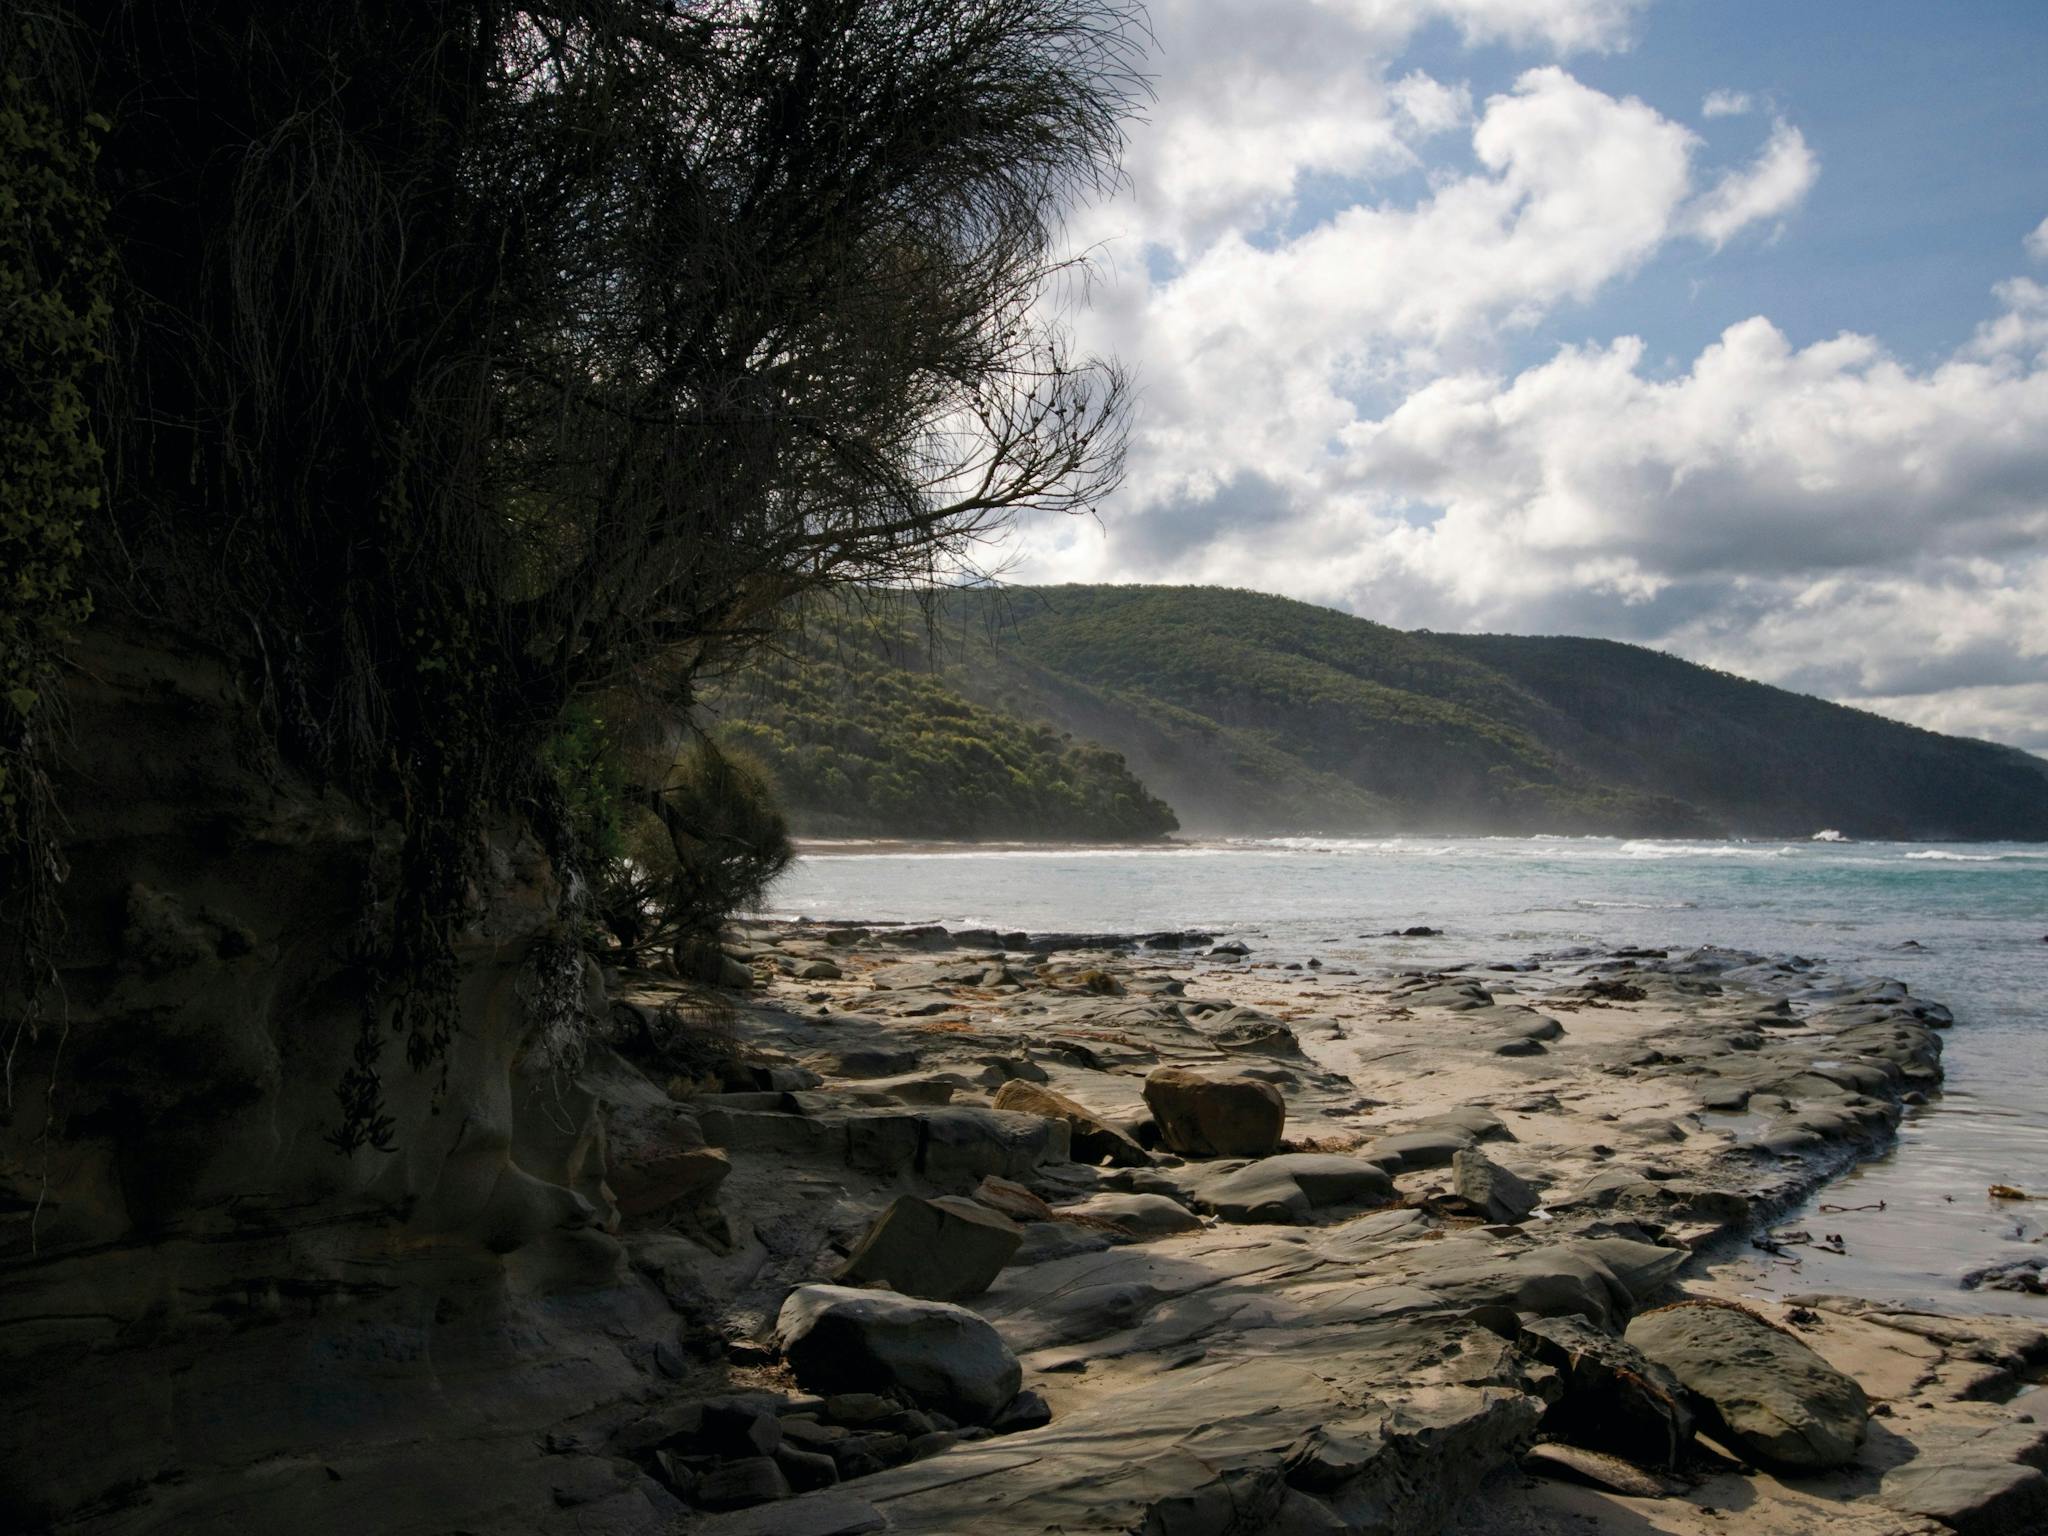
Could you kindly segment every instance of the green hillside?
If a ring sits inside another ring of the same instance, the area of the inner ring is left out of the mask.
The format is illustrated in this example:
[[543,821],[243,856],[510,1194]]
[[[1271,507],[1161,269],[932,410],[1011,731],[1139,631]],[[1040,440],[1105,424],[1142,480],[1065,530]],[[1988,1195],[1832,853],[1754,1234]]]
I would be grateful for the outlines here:
[[[862,619],[813,629],[804,655],[748,682],[759,703],[723,702],[729,726],[777,768],[802,825],[828,818],[847,828],[949,832],[1000,821],[1003,835],[1086,835],[1073,829],[1078,815],[1136,828],[1146,789],[1167,801],[1190,830],[1205,832],[1524,832],[1800,836],[1829,825],[1855,836],[2048,838],[2048,764],[2007,748],[1951,738],[1705,669],[1654,651],[1604,641],[1407,633],[1306,603],[1230,589],[1069,586],[951,595],[931,617],[885,603]],[[839,783],[818,767],[820,749],[846,753],[871,766]],[[1004,765],[983,775],[966,742],[983,741]],[[1033,800],[1031,783],[1063,786],[1048,800]]]
[[851,618],[809,633],[795,652],[758,665],[711,696],[720,739],[757,757],[768,767],[797,830],[805,834],[998,839],[1149,840],[1177,829],[1171,808],[1147,791],[1116,752],[967,700],[926,667],[909,624],[887,618]]

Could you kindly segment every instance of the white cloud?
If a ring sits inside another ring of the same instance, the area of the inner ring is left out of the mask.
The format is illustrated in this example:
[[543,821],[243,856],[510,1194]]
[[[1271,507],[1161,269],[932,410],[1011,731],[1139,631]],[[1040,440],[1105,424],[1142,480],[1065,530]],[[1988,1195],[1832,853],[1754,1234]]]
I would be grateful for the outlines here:
[[2027,277],[2015,277],[1998,284],[1994,291],[2004,307],[2000,314],[1979,327],[1970,347],[1974,355],[1985,358],[2048,352],[2048,287]]
[[1709,119],[1747,115],[1753,108],[1753,101],[1749,93],[1725,89],[1718,89],[1709,93],[1703,100],[1701,108],[1702,116]]
[[1726,173],[1690,210],[1689,228],[1704,241],[1718,249],[1742,228],[1781,217],[1799,204],[1818,178],[1820,164],[1798,129],[1780,121],[1775,127],[1769,142],[1752,166]]
[[1101,521],[1028,527],[1016,580],[1204,580],[1284,592],[1402,625],[1610,634],[1923,722],[2048,747],[2020,724],[2048,680],[2048,286],[2017,276],[1997,289],[1997,309],[1946,361],[1909,367],[1871,337],[1848,335],[1800,347],[1762,316],[1732,326],[1689,362],[1651,357],[1634,337],[1562,347],[1515,372],[1501,358],[1674,250],[1698,266],[1745,231],[1781,228],[1815,186],[1819,159],[1797,126],[1778,120],[1748,163],[1718,167],[1704,138],[1640,98],[1592,88],[1560,63],[1540,64],[1481,102],[1449,67],[1417,72],[1400,59],[1419,26],[1446,18],[1469,40],[1563,53],[1625,47],[1638,4],[1467,0],[1160,0],[1160,107],[1132,146],[1130,193],[1080,219],[1076,233],[1109,254],[1081,338],[1134,364],[1144,392],[1128,482]]
[[[1648,0],[1431,0],[1428,7],[1452,19],[1469,43],[1505,43],[1522,48],[1542,43],[1560,54],[1581,51],[1610,51],[1627,46],[1635,17],[1647,7]],[[1352,10],[1376,9],[1376,0],[1348,0]]]
[[1466,85],[1446,86],[1418,69],[1391,87],[1391,99],[1415,138],[1428,138],[1460,127],[1470,120],[1472,108],[1471,91]]
[[[1638,340],[1571,348],[1513,376],[1461,371],[1429,381],[1381,417],[1357,419],[1334,434],[1336,450],[1305,474],[1257,481],[1258,505],[1196,494],[1066,558],[1077,580],[1113,571],[1278,589],[1404,624],[1443,628],[1605,633],[1660,644],[1703,662],[1871,707],[1904,719],[2048,750],[2048,716],[2025,713],[2048,696],[2048,365],[2018,353],[1985,354],[1976,343],[1929,369],[1910,369],[1869,338],[1847,335],[1800,349],[1761,317],[1731,327],[1676,378],[1651,376]],[[1200,526],[1202,537],[1178,550],[1139,547],[1168,516]]]
[[2034,229],[2025,239],[2024,244],[2029,255],[2037,261],[2048,262],[2048,218],[2044,218],[2041,224]]

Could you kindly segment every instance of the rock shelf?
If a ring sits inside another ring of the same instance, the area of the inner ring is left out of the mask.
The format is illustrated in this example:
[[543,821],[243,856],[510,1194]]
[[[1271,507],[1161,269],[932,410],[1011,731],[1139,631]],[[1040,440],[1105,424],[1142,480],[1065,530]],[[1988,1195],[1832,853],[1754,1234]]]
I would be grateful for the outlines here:
[[[1738,1529],[1696,1495],[1717,1476],[1743,1475],[1761,1519],[1792,1510],[1819,1469],[1724,1471],[1765,1436],[1759,1415],[1807,1412],[1850,1530],[1989,1529],[2031,1499],[2036,1460],[2018,1410],[1974,1389],[1929,1407],[1929,1461],[1902,1454],[1887,1396],[1827,1355],[1830,1329],[1887,1330],[1938,1377],[1986,1348],[1979,1324],[1948,1320],[1945,1344],[1837,1300],[1799,1308],[1806,1331],[1744,1312],[1763,1408],[1742,1405],[1743,1352],[1714,1379],[1720,1402],[1680,1383],[1697,1361],[1654,1359],[1669,1328],[1640,1328],[1653,1364],[1631,1371],[1630,1320],[1703,1290],[1699,1257],[1730,1248],[1855,1159],[1888,1145],[1908,1098],[1937,1088],[1947,1010],[1893,982],[1847,982],[1806,961],[1713,950],[1541,956],[1493,969],[1360,977],[1262,963],[1226,940],[1207,955],[1133,936],[959,945],[925,924],[856,940],[799,925],[731,934],[758,987],[734,1006],[760,1072],[816,1074],[817,1087],[771,1106],[723,1108],[724,1094],[678,1101],[735,1160],[721,1203],[748,1212],[752,1240],[663,1276],[744,1350],[781,1348],[777,1311],[832,1274],[902,1192],[978,1196],[1022,1232],[1016,1251],[971,1307],[1017,1363],[1033,1427],[970,1426],[888,1447],[893,1464],[760,1509],[690,1516],[687,1530],[1427,1532],[1475,1515],[1563,1531],[1591,1499],[1659,1511],[1631,1529]],[[2011,1385],[2048,1351],[2048,1335],[2019,1322],[2002,1335]],[[664,1007],[665,983],[627,979],[626,1008]],[[1656,1467],[1615,1461],[1614,1446],[1666,1446]],[[867,1385],[918,1412],[916,1385],[875,1378]],[[819,986],[806,975],[828,951],[840,976]],[[1862,1440],[1873,1400],[1886,1430]],[[1827,1399],[1790,1408],[1805,1383]]]
[[[503,1295],[467,1248],[461,1290],[429,1286],[432,1246],[396,1247],[382,1288],[231,1330],[174,1358],[129,1322],[99,1324],[76,1387],[10,1408],[16,1438],[84,1436],[36,1407],[147,1379],[165,1403],[164,1434],[123,1447],[124,1486],[74,1505],[56,1528],[105,1536],[199,1527],[353,1531],[373,1487],[377,1529],[795,1536],[861,1533],[1491,1533],[1638,1532],[1894,1536],[2048,1530],[2048,1433],[2024,1409],[2048,1336],[2030,1320],[1936,1316],[1833,1296],[1691,1318],[1659,1309],[1726,1300],[1707,1267],[1854,1160],[1887,1146],[1906,1107],[1938,1090],[1947,1010],[1894,982],[1842,979],[1799,957],[1635,950],[1504,957],[1480,967],[1361,977],[1340,963],[1280,965],[1224,934],[1032,935],[871,923],[751,925],[724,936],[734,988],[711,989],[650,971],[611,975],[572,1087],[595,1119],[555,1147],[581,1193],[542,1265],[510,1252]],[[273,1362],[277,1387],[223,1419],[179,1382],[248,1382],[251,1359]]]

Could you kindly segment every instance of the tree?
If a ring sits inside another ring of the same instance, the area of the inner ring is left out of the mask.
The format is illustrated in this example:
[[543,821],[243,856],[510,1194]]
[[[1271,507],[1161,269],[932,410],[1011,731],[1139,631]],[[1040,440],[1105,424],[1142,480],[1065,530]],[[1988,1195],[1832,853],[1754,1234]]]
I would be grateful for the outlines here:
[[576,701],[623,692],[679,706],[706,665],[770,632],[805,594],[856,583],[937,579],[1015,508],[1084,509],[1119,478],[1127,387],[1114,365],[1073,357],[1037,302],[1059,266],[1061,209],[1114,177],[1123,119],[1139,96],[1139,25],[1129,0],[341,0],[72,0],[38,10],[0,63],[66,120],[109,119],[96,173],[114,265],[112,334],[95,418],[106,456],[107,507],[81,529],[98,610],[245,655],[278,746],[402,824],[400,868],[381,910],[383,990],[366,1014],[366,1063],[349,1103],[372,1102],[380,1031],[395,1027],[422,1068],[446,1046],[452,960],[485,820],[516,809],[557,827],[561,858],[575,856],[541,750]]

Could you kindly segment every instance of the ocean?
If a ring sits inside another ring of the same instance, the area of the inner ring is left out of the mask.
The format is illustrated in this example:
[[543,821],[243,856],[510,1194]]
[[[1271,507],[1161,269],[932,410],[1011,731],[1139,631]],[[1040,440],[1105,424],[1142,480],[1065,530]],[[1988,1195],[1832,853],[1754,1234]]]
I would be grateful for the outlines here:
[[[1734,1284],[1776,1294],[1820,1291],[2048,1314],[2048,1298],[1960,1289],[1963,1274],[1991,1263],[2041,1254],[2048,1229],[2048,844],[1689,842],[1587,838],[1412,838],[1302,837],[1198,841],[1148,848],[816,844],[809,847],[765,903],[773,916],[914,921],[1058,932],[1140,932],[1186,928],[1245,940],[1255,962],[1318,959],[1364,972],[1512,960],[1578,946],[1726,947],[1815,959],[1840,976],[1895,978],[1954,1009],[1957,1025],[1945,1038],[1946,1087],[1927,1107],[1909,1110],[1895,1148],[1829,1187],[1779,1226],[1843,1236],[1844,1256],[1794,1245],[1791,1263],[1758,1252],[1721,1271]],[[1993,1182],[2042,1194],[2041,1203],[1991,1199]],[[1440,939],[1386,939],[1384,931],[1422,925],[1444,930]]]

